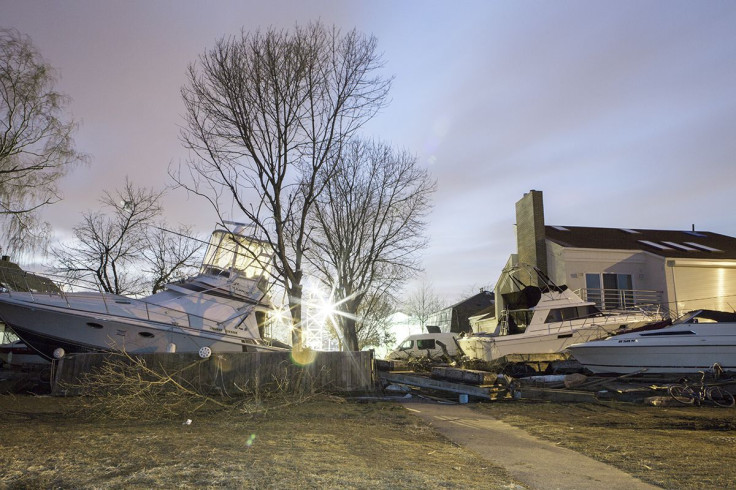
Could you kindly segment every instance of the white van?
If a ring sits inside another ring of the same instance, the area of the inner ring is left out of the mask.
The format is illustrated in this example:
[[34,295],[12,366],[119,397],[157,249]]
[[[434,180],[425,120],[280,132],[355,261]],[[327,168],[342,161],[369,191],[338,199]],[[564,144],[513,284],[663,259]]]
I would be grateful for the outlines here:
[[388,354],[388,360],[405,360],[413,357],[417,358],[421,357],[438,358],[444,355],[452,357],[463,353],[457,344],[455,334],[451,333],[427,333],[411,335],[398,344],[396,348]]

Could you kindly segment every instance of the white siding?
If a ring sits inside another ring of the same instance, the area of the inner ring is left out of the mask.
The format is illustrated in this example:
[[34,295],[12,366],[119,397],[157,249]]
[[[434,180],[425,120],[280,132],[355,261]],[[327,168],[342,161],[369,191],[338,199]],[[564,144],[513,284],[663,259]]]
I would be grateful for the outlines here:
[[636,250],[627,251],[619,250],[570,248],[559,245],[548,240],[547,247],[548,275],[558,285],[564,284],[574,291],[585,288],[585,273],[604,273],[631,274],[634,290],[663,292],[661,298],[664,307],[670,310],[672,316],[678,316],[695,309],[711,309],[725,311],[736,311],[736,260],[723,260],[669,259],[652,253]]
[[678,259],[676,260],[668,260],[666,264],[666,272],[668,284],[668,296],[672,303],[670,307],[675,315],[680,315],[695,309],[711,309],[725,311],[736,311],[736,261],[703,261]]
[[658,256],[640,251],[570,248],[563,247],[548,240],[547,247],[548,270],[550,278],[559,285],[566,284],[570,289],[575,290],[585,288],[585,273],[608,273],[631,274],[634,289],[647,290],[664,290],[663,274],[654,274],[654,271],[661,270],[663,266],[663,259]]

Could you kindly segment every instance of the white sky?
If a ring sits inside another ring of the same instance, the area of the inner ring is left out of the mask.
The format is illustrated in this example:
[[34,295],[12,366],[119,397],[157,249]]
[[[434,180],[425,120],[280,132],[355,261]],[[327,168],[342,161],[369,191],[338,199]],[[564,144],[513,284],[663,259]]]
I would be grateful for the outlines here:
[[[20,1],[0,0],[0,27],[13,27],[27,35],[62,76],[58,88],[73,99],[69,112],[82,123],[75,139],[78,148],[92,156],[92,166],[78,169],[63,181],[64,200],[45,213],[59,237],[65,237],[84,211],[94,208],[103,189],[117,189],[128,175],[136,184],[160,188],[169,183],[167,168],[187,156],[177,137],[184,110],[179,92],[187,65],[220,37],[259,27],[288,27],[314,20],[375,35],[386,62],[386,75],[395,75],[391,104],[364,129],[363,134],[409,150],[431,170],[439,185],[429,229],[431,244],[424,254],[427,281],[450,301],[476,287],[494,284],[509,254],[515,250],[514,205],[530,188],[544,191],[547,224],[662,229],[699,229],[735,236],[736,130],[736,2],[728,1],[428,1],[424,0],[246,1]],[[203,233],[211,231],[216,217],[205,202],[174,191],[167,197],[166,220],[194,225]]]

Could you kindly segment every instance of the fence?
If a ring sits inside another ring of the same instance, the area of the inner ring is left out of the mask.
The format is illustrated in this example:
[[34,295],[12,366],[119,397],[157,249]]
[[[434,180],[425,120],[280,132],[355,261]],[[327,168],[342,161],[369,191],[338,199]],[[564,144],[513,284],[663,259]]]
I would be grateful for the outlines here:
[[322,391],[333,393],[356,393],[374,391],[374,360],[372,351],[350,352],[322,352],[310,351],[309,362],[297,363],[290,352],[254,352],[213,354],[209,359],[202,359],[195,353],[159,353],[128,356],[121,354],[76,354],[57,361],[52,390],[55,395],[85,395],[85,375],[101,368],[106,362],[141,362],[150,370],[162,376],[170,376],[178,382],[197,389],[201,393],[236,395],[257,390],[277,387],[281,389]]

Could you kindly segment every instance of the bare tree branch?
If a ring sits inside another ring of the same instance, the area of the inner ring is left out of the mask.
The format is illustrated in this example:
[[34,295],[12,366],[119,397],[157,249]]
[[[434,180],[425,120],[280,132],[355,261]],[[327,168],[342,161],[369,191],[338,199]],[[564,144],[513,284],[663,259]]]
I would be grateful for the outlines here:
[[391,81],[375,74],[383,64],[376,52],[376,40],[353,31],[343,34],[335,28],[329,29],[319,22],[287,31],[274,30],[247,32],[220,40],[189,67],[187,84],[182,90],[186,111],[187,126],[180,136],[192,155],[185,171],[171,171],[174,180],[190,191],[207,199],[223,221],[243,216],[255,226],[258,238],[270,244],[275,254],[274,275],[282,284],[287,294],[295,330],[293,341],[300,345],[303,256],[309,241],[308,215],[326,182],[317,175],[332,175],[330,166],[346,140],[384,105]]
[[426,246],[426,239],[423,234],[435,184],[426,171],[418,167],[413,156],[405,152],[394,151],[388,146],[372,142],[354,140],[345,146],[335,165],[336,177],[324,176],[324,190],[310,214],[312,220],[311,247],[307,256],[323,283],[333,292],[345,341],[345,347],[356,351],[359,346],[358,333],[362,327],[361,323],[371,311],[371,303],[379,305],[394,300],[393,293],[406,279],[419,271],[418,252]]
[[201,262],[201,252],[206,242],[196,239],[189,239],[193,234],[191,228],[182,226],[172,234],[162,226],[157,226],[149,229],[146,235],[147,246],[142,252],[147,264],[145,271],[151,282],[151,292],[156,293],[162,290],[167,283],[182,279],[194,273]]
[[438,297],[429,283],[422,281],[412,293],[408,297],[404,302],[404,306],[407,314],[416,318],[419,322],[423,330],[424,329],[431,315],[441,310],[445,307],[445,303]]
[[107,214],[100,211],[85,213],[81,224],[74,228],[75,242],[56,247],[51,251],[58,262],[57,272],[64,274],[71,281],[79,280],[91,276],[100,286],[103,291],[116,294],[143,294],[146,290],[146,281],[141,269],[143,260],[150,251],[150,227],[161,212],[160,199],[164,193],[149,189],[137,188],[126,178],[124,188],[113,193],[105,191],[100,201]]

